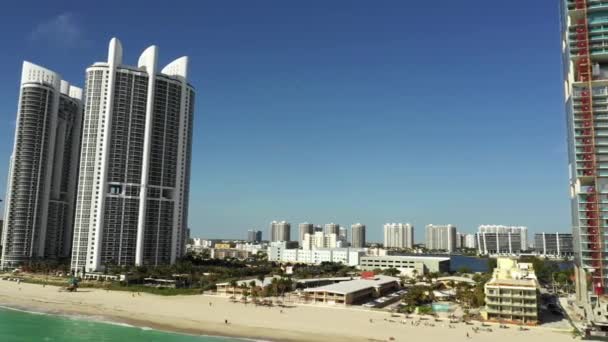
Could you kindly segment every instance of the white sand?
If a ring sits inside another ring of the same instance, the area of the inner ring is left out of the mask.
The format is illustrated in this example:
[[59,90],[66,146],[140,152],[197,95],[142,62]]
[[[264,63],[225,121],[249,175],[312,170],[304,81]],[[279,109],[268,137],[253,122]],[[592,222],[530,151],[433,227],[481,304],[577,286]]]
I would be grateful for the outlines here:
[[[397,323],[402,319],[392,318],[385,312],[371,311],[358,308],[326,307],[307,305],[283,309],[278,308],[256,307],[251,304],[232,303],[226,298],[200,295],[182,296],[162,296],[143,294],[134,297],[128,292],[84,288],[75,293],[59,292],[57,287],[10,282],[0,280],[0,305],[4,305],[54,313],[81,314],[107,318],[116,321],[166,330],[179,331],[191,333],[254,338],[277,341],[386,341],[393,337],[395,341],[447,341],[451,342],[475,340],[480,341],[505,342],[572,341],[571,333],[539,327],[520,332],[515,326],[505,330],[492,325],[493,332],[474,333],[471,326],[460,323],[449,329],[447,321],[433,323],[435,327],[421,325],[413,327],[408,320],[407,324]],[[224,322],[225,318],[230,322],[227,326]],[[468,331],[470,338],[465,337]],[[384,319],[397,321],[390,322]]]

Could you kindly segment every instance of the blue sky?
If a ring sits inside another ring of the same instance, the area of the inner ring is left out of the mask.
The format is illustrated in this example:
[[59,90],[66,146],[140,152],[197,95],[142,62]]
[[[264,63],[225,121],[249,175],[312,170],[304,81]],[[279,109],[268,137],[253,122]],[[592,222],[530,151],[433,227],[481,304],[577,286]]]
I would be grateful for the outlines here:
[[271,220],[320,223],[335,222],[344,225],[360,222],[367,224],[369,240],[380,240],[384,222],[410,222],[416,226],[416,240],[423,240],[423,225],[449,223],[457,225],[461,231],[473,232],[479,224],[529,225],[531,231],[570,231],[565,133],[560,49],[558,1],[540,0],[525,3],[503,2],[438,0],[434,1],[270,1],[225,0],[179,2],[103,1],[104,8],[84,2],[14,2],[0,14],[0,75],[0,193],[4,193],[9,156],[12,148],[21,61],[26,59],[56,71],[74,84],[82,85],[86,66],[106,58],[108,40],[115,35],[123,42],[126,64],[136,64],[138,55],[150,44],[159,45],[161,65],[185,54],[191,57],[191,81],[197,89],[190,211],[190,225],[194,236],[243,238],[249,228],[263,229],[265,237]]

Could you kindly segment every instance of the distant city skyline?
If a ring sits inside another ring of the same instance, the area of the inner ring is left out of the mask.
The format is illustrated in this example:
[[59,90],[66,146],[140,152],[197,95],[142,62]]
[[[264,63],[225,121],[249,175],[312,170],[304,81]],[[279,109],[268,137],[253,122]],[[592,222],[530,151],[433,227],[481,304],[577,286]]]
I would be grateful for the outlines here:
[[[481,224],[525,225],[535,232],[570,232],[565,129],[563,110],[559,24],[555,0],[530,2],[525,10],[502,1],[491,6],[479,0],[464,3],[440,0],[431,6],[424,2],[317,2],[300,6],[272,0],[261,3],[196,2],[178,16],[162,16],[162,22],[136,19],[173,12],[173,3],[128,6],[109,0],[106,6],[120,9],[109,20],[97,14],[89,3],[41,3],[32,8],[13,8],[0,24],[0,29],[7,34],[0,59],[0,138],[0,194],[6,193],[8,162],[13,142],[21,63],[26,59],[57,71],[76,86],[84,86],[84,70],[92,61],[105,59],[107,41],[114,35],[120,36],[126,48],[124,59],[133,61],[151,42],[161,47],[159,65],[164,65],[183,54],[191,57],[193,71],[189,78],[203,97],[195,103],[194,133],[189,218],[193,236],[241,238],[252,226],[267,234],[271,220],[288,220],[293,228],[300,222],[336,222],[347,227],[358,221],[366,225],[368,241],[381,241],[384,222],[411,222],[416,228],[417,243],[423,240],[423,226],[436,222],[450,222],[470,234]],[[446,34],[472,39],[446,42],[447,47],[436,40]],[[478,42],[501,41],[498,49]],[[436,93],[440,89],[449,89],[440,99]],[[185,29],[185,22],[197,22]],[[443,25],[428,25],[431,20]]]
[[[385,225],[390,223],[385,222],[378,227],[372,227],[364,222],[343,223],[335,222],[327,222],[329,223],[307,221],[297,222],[281,219],[280,220],[291,225],[290,230],[292,241],[299,241],[300,231],[300,225],[304,224],[323,227],[328,224],[335,224],[342,228],[346,228],[349,232],[348,239],[350,243],[351,226],[355,224],[360,224],[365,225],[366,243],[384,243],[384,237]],[[241,230],[233,235],[222,235],[221,231],[216,234],[196,234],[191,237],[214,239],[246,240],[243,236],[246,236],[247,232],[252,229],[257,230],[264,230],[261,228],[255,227]],[[453,224],[456,228],[456,233],[474,236],[479,230],[494,226],[499,227],[520,227],[515,225],[489,224],[485,223],[472,228],[460,228],[457,224]],[[425,244],[427,231],[426,226],[432,223],[417,226],[408,221],[413,227],[415,244]],[[528,229],[527,236],[527,241],[523,240],[526,244],[534,239],[534,234],[547,233],[545,234],[566,233],[572,232],[564,229],[560,230],[548,230],[544,231],[530,230],[526,227],[521,227]],[[263,240],[270,240],[265,234]],[[268,226],[273,223],[271,221],[265,225]],[[209,230],[210,233],[215,230]],[[279,219],[274,220],[279,222]]]

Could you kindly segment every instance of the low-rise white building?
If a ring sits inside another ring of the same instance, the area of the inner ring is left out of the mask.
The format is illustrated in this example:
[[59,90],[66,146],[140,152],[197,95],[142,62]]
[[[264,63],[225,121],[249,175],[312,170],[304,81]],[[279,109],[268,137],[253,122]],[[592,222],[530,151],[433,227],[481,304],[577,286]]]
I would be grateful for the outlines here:
[[341,263],[345,265],[354,266],[359,265],[360,258],[365,255],[365,249],[349,248],[333,248],[311,249],[307,249],[285,248],[284,245],[272,244],[268,247],[268,260],[271,261],[287,263],[320,264],[323,262],[328,262]]
[[449,272],[450,264],[450,257],[426,256],[392,255],[387,255],[385,256],[364,256],[360,258],[360,269],[370,271],[376,269],[382,269],[380,270],[394,268],[400,271],[402,275],[406,275],[410,276],[415,275],[422,275],[431,272],[435,272],[442,273]]

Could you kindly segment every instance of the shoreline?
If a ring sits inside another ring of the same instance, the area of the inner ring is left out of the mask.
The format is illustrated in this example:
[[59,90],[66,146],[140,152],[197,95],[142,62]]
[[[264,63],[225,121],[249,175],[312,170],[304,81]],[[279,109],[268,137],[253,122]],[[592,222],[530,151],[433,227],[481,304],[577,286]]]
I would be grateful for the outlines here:
[[[369,310],[358,308],[300,305],[290,308],[277,308],[257,307],[252,304],[231,303],[228,298],[210,295],[163,296],[86,288],[74,293],[60,292],[56,286],[0,281],[0,305],[19,310],[72,317],[112,324],[125,324],[139,328],[201,336],[222,337],[272,342],[277,341],[299,342],[304,341],[318,342],[325,341],[347,342],[370,341],[403,341],[419,338],[434,340],[467,341],[474,339],[483,341],[491,338],[495,342],[509,342],[516,338],[520,342],[535,342],[539,339],[551,338],[552,342],[571,341],[572,337],[567,331],[547,328],[533,328],[523,332],[516,329],[496,329],[492,332],[473,333],[469,325],[459,324],[449,327],[447,321],[437,322],[425,321],[433,324],[414,324],[413,319],[391,318],[390,312]],[[229,324],[223,322],[228,318]]]
[[[37,308],[18,306],[11,306],[0,304],[0,309],[22,312],[27,314],[46,315],[91,322],[103,324],[115,325],[125,327],[146,330],[153,330],[161,332],[178,334],[199,337],[207,337],[233,339],[234,338],[244,341],[259,342],[273,342],[273,341],[261,339],[232,336],[206,334],[204,333],[178,329],[171,326],[159,324],[152,322],[133,319],[129,319],[122,317],[102,316],[85,314],[78,312],[63,312],[45,310]],[[145,322],[149,324],[142,324]]]

